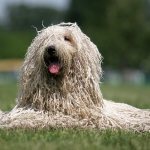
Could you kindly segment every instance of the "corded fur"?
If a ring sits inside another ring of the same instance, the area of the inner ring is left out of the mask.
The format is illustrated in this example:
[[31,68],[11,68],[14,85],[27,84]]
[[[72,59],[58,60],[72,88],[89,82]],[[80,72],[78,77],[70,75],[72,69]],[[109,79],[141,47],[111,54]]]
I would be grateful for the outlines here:
[[[141,110],[133,107],[126,104],[116,103],[104,100],[99,87],[100,79],[102,75],[101,64],[102,58],[97,48],[83,32],[80,29],[76,24],[68,23],[62,23],[60,24],[51,26],[40,31],[33,41],[27,52],[24,63],[21,70],[20,79],[20,88],[18,93],[17,104],[13,110],[7,113],[0,112],[0,128],[47,128],[68,127],[93,128],[106,129],[110,128],[115,129],[119,128],[124,130],[145,131],[150,131],[150,110]],[[57,77],[50,76],[46,65],[44,59],[46,48],[51,45],[55,46],[57,55],[58,55],[60,62],[63,67],[61,74]],[[69,37],[69,41],[64,40],[65,37]]]

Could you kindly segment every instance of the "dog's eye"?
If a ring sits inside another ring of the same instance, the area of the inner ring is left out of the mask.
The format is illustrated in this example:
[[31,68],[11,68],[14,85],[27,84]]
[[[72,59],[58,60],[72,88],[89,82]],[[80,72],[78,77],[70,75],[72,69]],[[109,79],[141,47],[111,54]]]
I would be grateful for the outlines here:
[[70,42],[71,42],[71,40],[68,36],[64,36],[64,40]]

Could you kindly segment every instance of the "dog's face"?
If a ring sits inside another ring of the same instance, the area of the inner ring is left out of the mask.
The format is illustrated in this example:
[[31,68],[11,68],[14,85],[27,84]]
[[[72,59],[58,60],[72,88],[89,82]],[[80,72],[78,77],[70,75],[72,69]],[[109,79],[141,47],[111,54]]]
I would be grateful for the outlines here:
[[[51,26],[40,31],[33,41],[28,50],[24,64],[22,68],[22,73],[24,78],[29,78],[34,77],[32,81],[38,82],[43,81],[48,84],[51,83],[60,81],[63,83],[68,82],[65,80],[82,80],[82,82],[86,82],[89,77],[95,80],[99,81],[99,77],[101,74],[101,68],[100,64],[101,60],[101,56],[95,44],[91,42],[89,38],[84,34],[76,24],[64,23],[59,24]],[[52,80],[57,79],[59,80]]]
[[[66,71],[70,69],[72,62],[73,57],[77,50],[77,44],[76,39],[73,33],[72,29],[73,27],[74,29],[73,24],[68,25],[70,24],[62,24],[62,25],[55,27],[51,27],[44,30],[42,32],[49,35],[45,41],[45,45],[43,59],[44,63],[43,61],[46,70],[49,74],[50,75],[54,77],[57,77],[65,73],[66,73]],[[68,28],[69,25],[70,28]]]

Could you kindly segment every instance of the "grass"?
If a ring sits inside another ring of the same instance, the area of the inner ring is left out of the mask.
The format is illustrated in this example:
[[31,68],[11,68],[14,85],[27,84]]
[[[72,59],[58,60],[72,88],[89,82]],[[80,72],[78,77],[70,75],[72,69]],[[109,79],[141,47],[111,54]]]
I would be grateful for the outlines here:
[[[71,150],[69,149],[76,150],[97,150],[101,149],[113,150],[113,149],[118,150],[148,150],[150,146],[150,133],[136,133],[120,131],[115,132],[109,130],[105,131],[93,130],[69,129],[60,129],[56,130],[52,129],[46,130],[24,130],[18,129],[8,130],[4,130],[0,129],[0,150],[10,150],[8,149],[14,150],[18,149],[27,150],[31,149],[34,150]],[[124,102],[142,108],[150,108],[150,104],[149,100],[150,94],[150,86],[137,86],[125,85],[115,86],[105,85],[101,85],[101,87],[103,94],[106,99],[111,99],[115,100],[119,102]],[[17,89],[17,85],[13,83],[9,84],[0,84],[0,108],[3,110],[10,110],[15,104],[16,93]]]
[[117,102],[121,102],[129,104],[134,106],[137,107],[147,109],[145,108],[150,108],[150,85],[145,85],[139,86],[126,84],[122,85],[115,86],[109,85],[104,85],[104,83],[101,87],[102,92],[104,97],[105,98],[109,100],[109,99]]
[[47,130],[37,131],[33,131],[18,130],[12,131],[14,130],[8,131],[0,130],[0,144],[2,149],[5,150],[11,149],[12,150],[20,149],[47,150],[52,150],[56,149],[61,150],[71,150],[69,149],[76,150],[84,150],[82,149],[91,150],[105,149],[109,150],[116,149],[128,150],[132,149],[133,150],[147,150],[150,146],[150,134],[124,133],[126,132],[118,131],[120,132],[104,131],[103,132],[92,130],[94,131],[80,130],[66,130],[68,129],[63,130],[59,129],[60,130],[53,130],[45,131]]
[[15,103],[17,92],[17,85],[16,83],[12,83],[8,84],[8,83],[6,84],[0,84],[0,109],[2,110],[6,110],[4,111],[9,110],[15,105]]

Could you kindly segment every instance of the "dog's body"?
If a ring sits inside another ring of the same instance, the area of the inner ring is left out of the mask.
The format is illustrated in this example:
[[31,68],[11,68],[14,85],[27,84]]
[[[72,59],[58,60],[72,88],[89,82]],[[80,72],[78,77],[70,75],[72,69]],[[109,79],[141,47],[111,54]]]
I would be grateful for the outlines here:
[[16,107],[10,113],[0,113],[0,127],[20,127],[27,128],[35,127],[39,128],[48,127],[80,127],[86,128],[86,127],[103,129],[112,128],[114,129],[119,128],[127,130],[130,129],[136,131],[150,131],[150,111],[146,110],[141,110],[125,104],[116,103],[104,100],[99,87],[100,79],[102,74],[101,65],[101,56],[97,48],[86,35],[82,33],[80,29],[76,24],[66,23],[60,23],[62,24],[51,26],[42,30],[34,40],[29,48],[21,71],[20,84],[20,88]]

